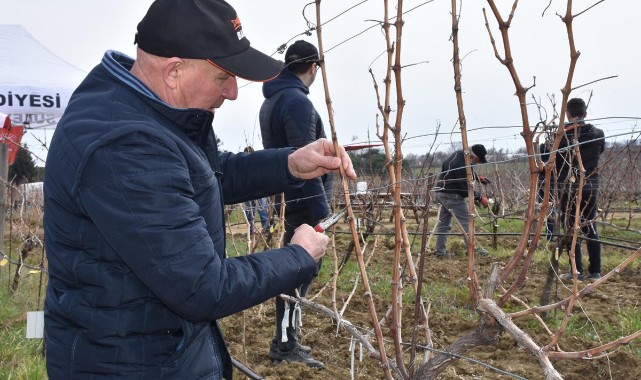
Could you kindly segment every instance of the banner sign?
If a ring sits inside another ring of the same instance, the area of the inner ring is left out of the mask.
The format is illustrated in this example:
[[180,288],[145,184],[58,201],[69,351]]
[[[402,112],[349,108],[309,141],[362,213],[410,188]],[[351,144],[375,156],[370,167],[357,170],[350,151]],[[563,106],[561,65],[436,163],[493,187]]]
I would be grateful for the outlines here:
[[[2,77],[0,81],[0,112],[10,115],[14,124],[24,125],[27,129],[36,128],[54,128],[66,108],[75,88],[85,79],[86,73],[58,57],[34,38],[21,25],[0,25],[0,71]],[[36,115],[42,115],[37,118],[32,117]]]
[[24,114],[14,113],[9,115],[14,124],[23,125],[27,130],[34,129],[55,128],[59,121],[62,115],[62,111],[58,114]]

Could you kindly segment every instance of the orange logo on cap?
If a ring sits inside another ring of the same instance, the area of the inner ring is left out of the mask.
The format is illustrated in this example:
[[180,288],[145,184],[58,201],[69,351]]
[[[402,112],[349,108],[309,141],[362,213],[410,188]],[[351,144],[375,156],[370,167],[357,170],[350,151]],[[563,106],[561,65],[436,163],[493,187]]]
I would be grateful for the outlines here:
[[241,28],[241,22],[239,18],[240,17],[236,17],[236,19],[231,20],[232,24],[233,24],[234,30],[239,30],[237,29]]

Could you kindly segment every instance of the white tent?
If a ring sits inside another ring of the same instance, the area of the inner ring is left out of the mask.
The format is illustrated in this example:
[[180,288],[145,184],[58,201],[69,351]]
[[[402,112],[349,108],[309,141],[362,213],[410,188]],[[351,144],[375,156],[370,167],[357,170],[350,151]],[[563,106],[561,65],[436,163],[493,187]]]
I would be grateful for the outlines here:
[[25,124],[28,120],[27,128],[54,128],[69,101],[70,96],[86,75],[85,72],[63,60],[54,54],[36,40],[21,25],[0,25],[0,112],[8,114],[14,124]]

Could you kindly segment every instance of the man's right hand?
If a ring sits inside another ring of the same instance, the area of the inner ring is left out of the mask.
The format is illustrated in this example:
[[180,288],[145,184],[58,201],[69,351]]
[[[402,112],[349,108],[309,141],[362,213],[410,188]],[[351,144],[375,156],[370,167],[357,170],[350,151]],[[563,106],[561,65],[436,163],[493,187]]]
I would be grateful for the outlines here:
[[329,242],[329,237],[323,233],[316,232],[313,227],[306,224],[303,224],[296,229],[290,243],[299,245],[305,249],[310,255],[317,262],[325,255],[326,249]]
[[293,176],[300,179],[312,179],[331,172],[338,172],[340,167],[342,166],[347,176],[353,180],[357,178],[350,158],[343,146],[339,146],[339,152],[340,160],[336,155],[335,148],[332,142],[324,138],[321,138],[313,142],[300,148],[293,152],[288,157],[288,169]]

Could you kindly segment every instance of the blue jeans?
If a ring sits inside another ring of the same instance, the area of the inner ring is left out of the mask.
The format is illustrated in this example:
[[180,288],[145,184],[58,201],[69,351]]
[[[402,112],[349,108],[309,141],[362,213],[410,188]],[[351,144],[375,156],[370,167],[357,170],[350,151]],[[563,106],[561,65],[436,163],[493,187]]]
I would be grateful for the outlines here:
[[[554,207],[551,204],[548,210],[548,215],[546,218],[546,237],[547,241],[551,241],[554,239],[555,227]],[[544,195],[544,183],[539,179],[538,190],[538,195],[537,199],[539,203],[542,202]],[[550,202],[553,198],[552,189],[555,187],[551,183],[550,188],[550,197],[549,195]]]
[[[453,214],[467,234],[469,230],[469,211],[467,199],[458,194],[443,192],[435,192],[435,202],[441,205],[438,222],[435,232],[440,234],[436,238],[436,255],[446,255],[446,247],[447,235],[441,235],[449,232],[451,228],[451,221]],[[464,240],[467,248],[467,236],[464,234]]]
[[259,211],[258,212],[263,230],[268,224],[268,216],[266,202],[264,198],[254,200],[246,201],[245,204],[245,214],[249,223],[250,227],[250,233],[253,234],[254,220],[254,215],[255,211]]

